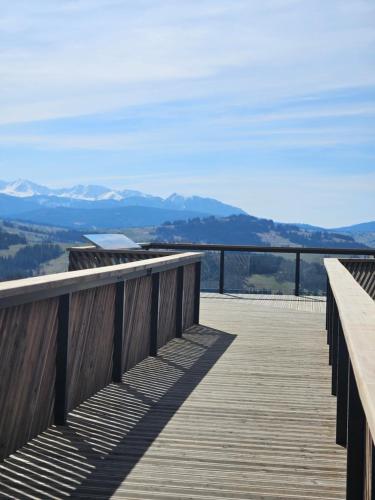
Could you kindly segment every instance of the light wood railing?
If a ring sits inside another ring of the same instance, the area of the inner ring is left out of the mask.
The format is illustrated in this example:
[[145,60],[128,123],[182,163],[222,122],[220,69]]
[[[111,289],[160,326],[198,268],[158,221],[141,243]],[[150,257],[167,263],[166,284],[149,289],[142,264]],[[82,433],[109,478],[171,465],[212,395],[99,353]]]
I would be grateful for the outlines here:
[[347,447],[347,500],[375,499],[375,459],[374,448],[375,426],[375,303],[369,293],[373,288],[375,261],[349,261],[334,259],[324,259],[328,277],[327,296],[327,310],[326,323],[329,348],[329,362],[332,367],[332,394],[337,396],[337,411],[336,438],[337,444]]

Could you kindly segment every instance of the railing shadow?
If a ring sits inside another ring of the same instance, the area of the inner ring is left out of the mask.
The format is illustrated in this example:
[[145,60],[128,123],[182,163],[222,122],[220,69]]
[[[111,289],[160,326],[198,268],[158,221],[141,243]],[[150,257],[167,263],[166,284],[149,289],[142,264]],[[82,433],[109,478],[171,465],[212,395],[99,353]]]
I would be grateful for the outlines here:
[[67,427],[52,427],[30,442],[0,465],[0,498],[27,499],[53,499],[81,497],[103,499],[110,498],[145,453],[186,399],[234,340],[235,335],[202,326],[195,326],[185,333],[183,339],[175,339],[161,349],[157,358],[148,358],[124,375],[122,383],[109,385],[70,413]]

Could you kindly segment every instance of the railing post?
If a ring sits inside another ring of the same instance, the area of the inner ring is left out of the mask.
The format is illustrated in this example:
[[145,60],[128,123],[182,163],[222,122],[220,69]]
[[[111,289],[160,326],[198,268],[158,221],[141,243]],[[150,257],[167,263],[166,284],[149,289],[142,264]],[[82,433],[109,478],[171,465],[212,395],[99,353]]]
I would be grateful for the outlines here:
[[329,326],[328,333],[329,355],[329,363],[330,367],[332,365],[333,343],[333,334],[335,318],[336,310],[336,304],[334,296],[332,294],[330,303]]
[[344,335],[342,329],[341,323],[339,320],[338,327],[338,347],[337,370],[337,390],[336,423],[336,443],[341,446],[345,447],[347,443],[347,419],[348,415],[347,411],[348,391],[348,367],[349,361],[348,352]]
[[371,500],[375,500],[375,446],[373,441],[372,444],[372,460],[371,479]]
[[363,499],[364,491],[364,478],[365,462],[364,458],[365,446],[365,417],[356,382],[353,370],[349,361],[348,390],[348,419],[347,442],[347,500],[359,500]]
[[125,281],[116,283],[115,308],[114,328],[113,349],[113,361],[112,378],[113,382],[120,383],[122,379],[122,360],[123,344],[124,322],[124,312],[125,290]]
[[338,359],[338,336],[339,320],[338,311],[336,303],[334,304],[333,319],[332,327],[331,346],[331,357],[332,367],[331,390],[331,394],[336,396],[337,392],[337,381]]
[[159,291],[160,277],[159,273],[153,273],[152,276],[151,306],[151,317],[150,340],[150,356],[157,357],[158,335],[158,324],[159,302]]
[[295,271],[295,296],[299,296],[300,292],[300,252],[296,252]]
[[225,254],[224,250],[221,250],[220,253],[220,266],[219,285],[219,292],[220,294],[224,294],[224,286],[225,266]]
[[194,322],[195,324],[199,324],[200,309],[200,295],[201,273],[201,262],[197,262],[195,265],[195,276],[194,297]]
[[176,337],[181,339],[183,330],[183,299],[184,277],[184,266],[182,266],[177,269],[177,279],[176,302]]
[[55,390],[54,417],[54,421],[56,425],[65,425],[67,417],[67,408],[68,404],[67,399],[67,375],[68,353],[69,330],[70,300],[70,294],[64,294],[59,297],[58,314],[57,340],[56,363]]
[[329,311],[331,296],[330,298],[331,293],[330,284],[328,274],[327,275],[326,294],[326,322],[327,340],[327,344],[328,342],[328,335],[329,317]]

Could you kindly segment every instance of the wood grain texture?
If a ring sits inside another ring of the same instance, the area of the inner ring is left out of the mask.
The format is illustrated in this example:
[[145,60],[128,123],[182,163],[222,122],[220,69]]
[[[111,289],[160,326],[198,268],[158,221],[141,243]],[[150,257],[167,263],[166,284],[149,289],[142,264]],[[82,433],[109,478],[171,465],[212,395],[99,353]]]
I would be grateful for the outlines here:
[[149,356],[150,344],[151,295],[151,276],[126,281],[125,286],[125,303],[124,326],[123,351],[123,372],[128,370],[144,359]]
[[242,300],[233,301],[219,299],[202,299],[201,325],[192,327],[181,339],[174,339],[161,349],[157,358],[148,358],[123,376],[123,383],[106,387],[70,414],[67,428],[51,428],[11,457],[0,469],[1,498],[75,499],[186,500],[343,500],[345,496],[345,473],[346,451],[335,444],[335,399],[330,394],[330,370],[327,364],[327,349],[323,314],[276,308]]
[[359,394],[370,430],[373,436],[375,435],[375,312],[375,304],[373,300],[338,259],[324,259],[324,264],[326,268],[331,288],[337,307],[352,367],[354,372]]
[[176,252],[159,251],[151,250],[116,250],[112,251],[101,249],[94,247],[76,247],[69,250],[69,271],[79,270],[115,265],[147,259],[155,258],[175,254]]
[[176,316],[177,270],[173,270],[164,272],[160,274],[159,305],[158,337],[158,348],[161,347],[176,336]]
[[375,299],[375,259],[358,259],[348,260],[342,259],[341,262],[352,275],[355,279],[370,296],[373,299]]
[[190,264],[185,266],[184,267],[184,276],[183,299],[183,330],[190,328],[194,323],[194,298],[195,276],[195,264]]
[[59,295],[102,286],[118,282],[121,279],[126,280],[146,276],[150,273],[161,272],[197,262],[201,259],[201,254],[193,253],[182,253],[174,255],[140,260],[140,261],[104,267],[95,268],[41,276],[5,282],[0,283],[0,308],[4,308],[11,303],[14,305],[31,302],[37,300],[35,297],[44,294],[43,298],[51,298]]
[[55,371],[57,320],[58,299],[50,299],[16,307],[0,310],[0,449],[0,458],[4,458],[48,427],[52,422],[53,416]]
[[115,285],[109,285],[72,294],[70,312],[70,329],[68,345],[68,409],[73,408],[111,382],[112,374],[112,361],[114,326]]

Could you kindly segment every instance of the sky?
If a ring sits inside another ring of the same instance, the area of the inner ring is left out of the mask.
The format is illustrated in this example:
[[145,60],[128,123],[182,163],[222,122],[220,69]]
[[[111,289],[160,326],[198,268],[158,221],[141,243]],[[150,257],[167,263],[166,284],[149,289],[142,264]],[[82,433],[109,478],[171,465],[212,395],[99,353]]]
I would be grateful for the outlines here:
[[375,220],[375,3],[371,0],[14,0],[0,0],[0,179],[24,178],[51,186],[68,186],[79,183],[104,185],[120,189],[134,189],[163,196],[176,192],[187,195],[210,196],[241,207],[253,215],[288,222],[302,222],[331,227]]

